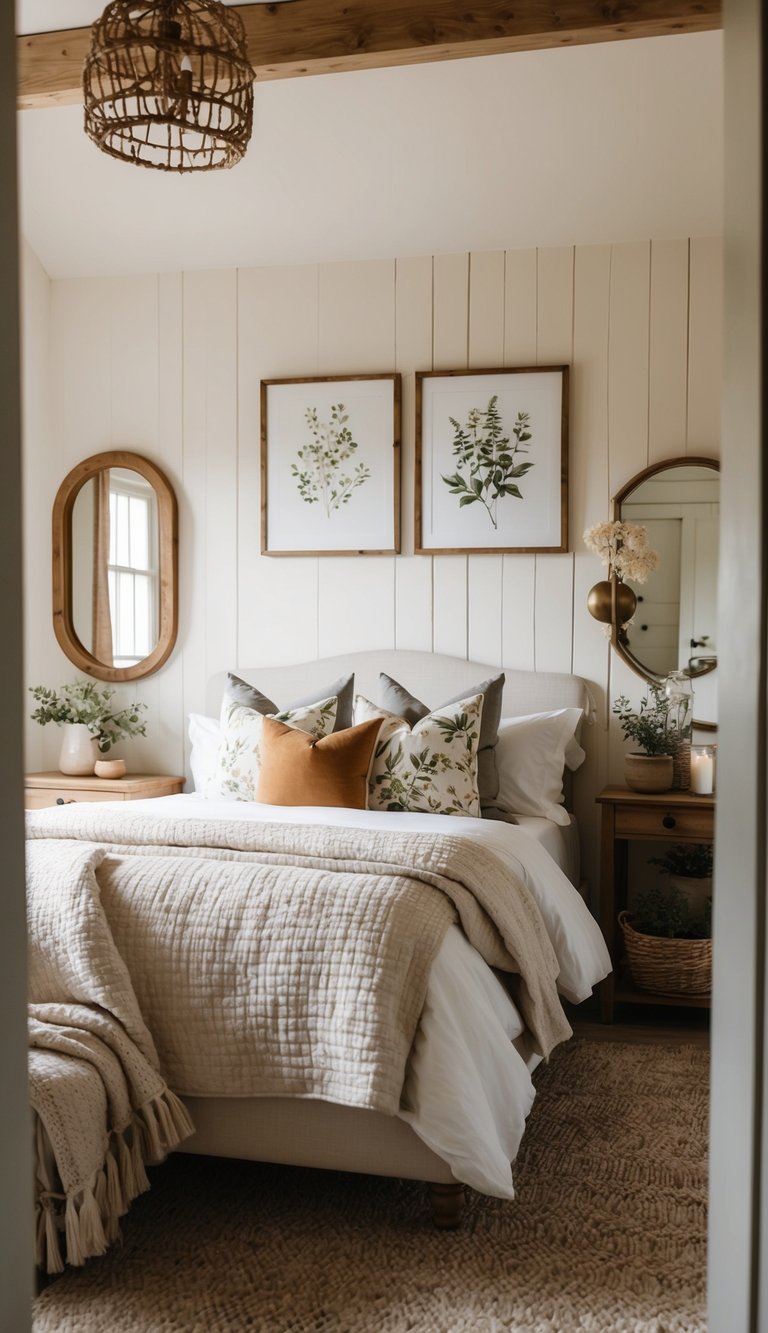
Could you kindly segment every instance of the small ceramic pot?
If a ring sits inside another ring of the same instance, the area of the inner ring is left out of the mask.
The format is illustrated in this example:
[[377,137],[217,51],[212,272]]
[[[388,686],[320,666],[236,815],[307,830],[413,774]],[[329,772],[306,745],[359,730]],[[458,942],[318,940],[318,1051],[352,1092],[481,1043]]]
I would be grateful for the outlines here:
[[104,779],[119,779],[124,777],[126,773],[126,763],[124,759],[115,758],[113,759],[100,759],[96,761],[94,768],[94,772],[97,777]]
[[625,755],[624,768],[625,783],[630,789],[644,793],[663,792],[671,789],[673,781],[673,757],[669,755],[648,755],[636,752]]

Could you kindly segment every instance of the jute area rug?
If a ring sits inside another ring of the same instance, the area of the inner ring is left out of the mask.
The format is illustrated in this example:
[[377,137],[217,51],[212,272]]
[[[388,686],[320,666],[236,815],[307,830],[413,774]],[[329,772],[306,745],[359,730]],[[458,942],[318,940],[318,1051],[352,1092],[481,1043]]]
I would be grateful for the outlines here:
[[516,1202],[471,1198],[461,1231],[441,1234],[432,1230],[426,1190],[414,1183],[178,1155],[153,1172],[153,1185],[123,1221],[123,1241],[107,1255],[54,1280],[35,1300],[34,1333],[370,1333],[506,1333],[511,1329],[541,1333],[697,1333],[704,1328],[708,1052],[701,1048],[574,1041],[559,1049],[537,1076],[538,1094],[515,1170]]

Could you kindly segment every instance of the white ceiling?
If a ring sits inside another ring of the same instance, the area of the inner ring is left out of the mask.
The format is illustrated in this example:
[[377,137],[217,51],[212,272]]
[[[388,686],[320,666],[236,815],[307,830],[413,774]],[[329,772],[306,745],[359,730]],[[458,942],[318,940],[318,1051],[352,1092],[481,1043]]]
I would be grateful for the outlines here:
[[[255,129],[245,160],[232,170],[179,177],[113,161],[85,138],[80,107],[19,112],[22,228],[51,276],[264,265],[713,234],[722,228],[722,34],[713,32],[261,83],[255,87]],[[95,8],[85,0],[26,0],[21,14],[65,9],[72,23]]]
[[[106,6],[106,0],[16,0],[16,32],[22,34],[49,31],[56,31],[86,26],[94,22]],[[221,0],[225,5],[256,3],[282,3],[286,0]]]

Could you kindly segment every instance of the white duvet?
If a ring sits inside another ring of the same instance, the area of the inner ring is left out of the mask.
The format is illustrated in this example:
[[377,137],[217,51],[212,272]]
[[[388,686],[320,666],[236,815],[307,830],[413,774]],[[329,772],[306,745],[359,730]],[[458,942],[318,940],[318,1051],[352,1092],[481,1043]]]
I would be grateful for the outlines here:
[[[513,1044],[524,1032],[519,1012],[494,974],[468,942],[458,926],[452,926],[432,967],[426,1000],[409,1064],[400,1115],[426,1144],[449,1164],[456,1178],[489,1195],[514,1198],[511,1169],[534,1096],[531,1071],[537,1062]],[[538,840],[523,828],[494,821],[458,817],[313,807],[277,807],[244,802],[210,801],[194,793],[132,803],[131,810],[157,813],[161,801],[164,813],[187,818],[313,823],[362,828],[382,827],[443,832],[481,842],[523,879],[538,903],[560,966],[558,989],[566,999],[579,1003],[610,970],[610,959],[600,931],[577,891]]]

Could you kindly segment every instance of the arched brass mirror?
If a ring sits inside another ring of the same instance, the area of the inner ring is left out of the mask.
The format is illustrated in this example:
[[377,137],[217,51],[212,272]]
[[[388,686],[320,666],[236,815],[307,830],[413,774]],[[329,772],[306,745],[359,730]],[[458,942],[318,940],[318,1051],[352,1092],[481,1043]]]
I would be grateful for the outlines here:
[[717,726],[717,593],[719,537],[719,464],[715,459],[684,457],[663,461],[634,476],[614,497],[614,518],[641,524],[647,529],[650,545],[659,553],[659,565],[643,585],[626,580],[638,598],[633,621],[623,629],[614,625],[612,639],[615,649],[633,670],[650,682],[657,682],[674,670],[684,671],[692,680],[696,728],[713,729]]
[[134,680],[151,675],[169,658],[177,635],[178,538],[176,497],[162,470],[141,456],[125,451],[113,451],[89,457],[72,470],[60,485],[53,508],[53,625],[60,646],[76,667],[97,679],[114,682]]

